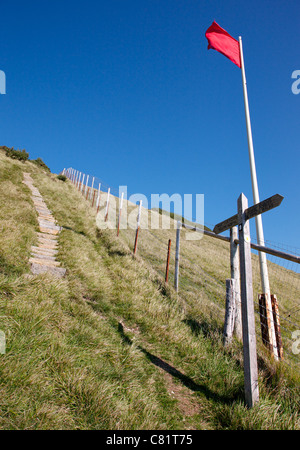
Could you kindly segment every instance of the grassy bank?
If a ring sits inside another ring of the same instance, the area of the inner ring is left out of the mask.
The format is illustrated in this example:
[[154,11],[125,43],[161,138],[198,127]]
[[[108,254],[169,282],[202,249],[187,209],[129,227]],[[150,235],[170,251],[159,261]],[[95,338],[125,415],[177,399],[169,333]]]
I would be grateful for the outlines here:
[[[223,243],[203,239],[200,243],[190,242],[182,249],[181,291],[179,296],[163,282],[164,248],[162,244],[169,237],[158,230],[154,235],[144,232],[140,234],[138,258],[132,258],[133,230],[121,230],[119,240],[114,230],[98,230],[95,212],[69,182],[63,182],[29,162],[12,161],[0,152],[0,296],[0,328],[6,335],[6,353],[0,356],[0,428],[5,429],[299,429],[297,373],[289,373],[284,369],[276,369],[262,349],[259,355],[261,402],[249,411],[244,407],[242,355],[241,343],[236,342],[226,351],[222,344],[222,322],[224,314],[224,280],[228,275],[228,247]],[[67,276],[59,281],[48,275],[31,276],[28,261],[31,245],[36,243],[37,220],[28,188],[22,183],[23,171],[30,173],[48,206],[63,229],[59,238],[59,259],[67,270]],[[170,237],[174,239],[174,231],[170,231]]]

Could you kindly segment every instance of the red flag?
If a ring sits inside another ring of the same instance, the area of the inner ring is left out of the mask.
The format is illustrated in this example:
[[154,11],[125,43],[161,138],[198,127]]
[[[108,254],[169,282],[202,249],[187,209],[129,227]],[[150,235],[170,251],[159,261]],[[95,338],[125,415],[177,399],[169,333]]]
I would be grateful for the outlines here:
[[214,21],[210,27],[206,31],[205,35],[208,41],[208,49],[212,48],[213,49],[221,53],[231,60],[236,65],[241,68],[240,51],[239,42],[231,36],[222,28]]

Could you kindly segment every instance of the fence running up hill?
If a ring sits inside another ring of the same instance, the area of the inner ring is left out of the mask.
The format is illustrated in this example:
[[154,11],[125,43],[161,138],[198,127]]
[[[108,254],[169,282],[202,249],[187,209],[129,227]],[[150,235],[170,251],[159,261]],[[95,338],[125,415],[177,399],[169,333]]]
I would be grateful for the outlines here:
[[[300,275],[299,270],[300,256],[299,249],[291,249],[281,244],[265,241],[273,247],[262,247],[255,243],[255,238],[251,238],[251,245],[252,250],[253,290],[256,294],[254,298],[254,308],[256,320],[256,330],[261,330],[261,338],[258,343],[260,349],[267,348],[272,354],[276,349],[279,360],[299,370],[300,338]],[[227,296],[234,295],[234,312],[225,310],[224,342],[230,342],[234,329],[240,337],[239,322],[241,313],[239,277],[236,273],[236,263],[234,263],[234,246],[238,247],[238,240],[236,236],[233,240],[228,237],[217,235],[209,230],[181,223],[180,227],[185,233],[200,232],[213,240],[223,241],[228,247],[228,265],[231,269],[230,279],[225,269],[223,282],[210,268],[202,264],[203,256],[200,250],[203,245],[196,241],[185,241],[185,245],[180,247],[177,241],[175,253],[175,259],[170,258],[170,251],[171,239],[176,242],[181,233],[175,230],[167,234],[167,230],[150,230],[141,226],[142,233],[149,233],[153,239],[155,250],[148,248],[144,241],[139,241],[139,253],[147,258],[155,269],[166,281],[170,281],[174,276],[174,286],[183,298],[188,298],[190,292],[196,292],[200,288],[209,291],[209,297],[212,307],[224,313],[225,285],[230,285],[229,280],[236,278],[236,284],[231,286],[231,294],[227,292]],[[102,208],[106,221],[108,217],[109,197],[111,193],[117,198],[119,210],[123,203],[119,198],[119,191],[102,182],[99,178],[87,176],[73,169],[65,169],[62,173],[66,175],[94,208]],[[267,308],[263,298],[259,299],[260,287],[259,262],[256,251],[264,251],[268,256],[268,267],[272,292],[277,295],[272,296],[272,311]],[[141,208],[139,208],[136,230],[127,230],[126,234],[122,231],[125,239],[136,254],[138,233],[140,228]],[[272,342],[269,334],[271,314],[275,325],[276,343]],[[148,219],[148,210],[144,210],[142,216],[146,213]],[[219,249],[217,249],[215,255],[217,259]],[[200,259],[195,260],[198,254]],[[171,247],[173,252],[174,242]]]

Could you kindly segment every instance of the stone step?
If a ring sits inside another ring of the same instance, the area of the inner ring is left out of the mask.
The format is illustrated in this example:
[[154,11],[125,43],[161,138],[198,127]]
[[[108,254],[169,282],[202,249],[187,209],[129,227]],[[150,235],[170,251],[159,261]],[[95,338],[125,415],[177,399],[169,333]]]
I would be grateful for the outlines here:
[[39,243],[40,248],[44,249],[48,250],[46,249],[52,250],[50,249],[57,250],[58,248],[58,246],[56,245],[44,243]]
[[[43,237],[43,238],[38,236],[38,238],[39,242],[51,245],[58,245],[58,243],[57,239],[48,239]],[[48,235],[46,234],[45,234],[46,236]],[[58,236],[53,236],[56,237]],[[52,238],[52,235],[51,236]]]
[[55,276],[60,278],[64,277],[66,273],[66,269],[63,268],[50,266],[33,263],[31,265],[31,269],[32,273],[36,275],[44,273],[50,273]]
[[31,246],[31,250],[36,253],[45,254],[50,254],[48,255],[53,256],[57,254],[58,252],[58,250],[56,249],[47,249],[40,247],[35,246]]
[[48,240],[52,240],[55,241],[57,240],[57,236],[55,236],[49,235],[45,233],[37,232],[38,237],[40,238],[44,238]]
[[40,225],[40,230],[43,234],[44,233],[51,235],[57,235],[59,234],[59,230],[54,229]]
[[38,252],[32,252],[31,257],[37,260],[46,260],[47,262],[52,261],[56,261],[56,257],[54,256],[48,255],[44,255]]
[[40,259],[35,257],[31,257],[29,260],[29,262],[34,263],[45,265],[53,266],[56,267],[60,266],[60,262],[47,259]]
[[48,221],[54,224],[56,224],[56,221],[52,215],[39,214],[38,218],[39,216],[39,220],[40,219],[44,221]]
[[45,220],[38,217],[38,221],[40,225],[55,229],[56,230],[60,231],[61,229],[61,227],[53,224],[51,221]]
[[48,208],[36,207],[35,206],[36,211],[41,214],[45,214],[52,215],[52,213]]

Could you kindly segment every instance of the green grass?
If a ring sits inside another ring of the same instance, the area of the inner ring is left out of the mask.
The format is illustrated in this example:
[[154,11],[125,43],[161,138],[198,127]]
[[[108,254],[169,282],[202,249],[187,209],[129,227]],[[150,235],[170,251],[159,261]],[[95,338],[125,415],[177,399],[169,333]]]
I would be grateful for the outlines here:
[[[241,344],[236,341],[226,350],[222,343],[222,322],[224,318],[224,281],[228,275],[228,245],[205,238],[197,243],[186,241],[182,247],[180,294],[176,295],[171,285],[166,286],[163,280],[167,241],[170,237],[174,246],[175,231],[149,233],[141,229],[137,258],[132,257],[134,230],[122,230],[118,239],[114,230],[98,230],[95,212],[69,181],[62,183],[52,174],[47,174],[35,165],[8,159],[0,151],[0,297],[0,329],[5,332],[7,345],[5,354],[0,356],[0,428],[5,429],[247,429],[299,429],[299,378],[295,371],[287,372],[286,366],[275,367],[263,348],[259,348],[260,403],[249,411],[244,405],[242,353]],[[58,259],[67,270],[67,277],[58,280],[48,275],[31,275],[28,261],[31,245],[36,243],[37,220],[28,188],[22,183],[23,171],[29,172],[47,204],[63,229],[60,235]],[[170,281],[174,269],[171,264]]]

